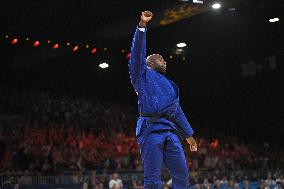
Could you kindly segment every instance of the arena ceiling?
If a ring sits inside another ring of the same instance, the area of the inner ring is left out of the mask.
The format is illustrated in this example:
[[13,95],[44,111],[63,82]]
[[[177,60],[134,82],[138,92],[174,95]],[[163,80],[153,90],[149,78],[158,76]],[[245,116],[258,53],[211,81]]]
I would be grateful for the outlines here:
[[[192,49],[186,49],[189,51],[195,49],[195,54],[201,55],[205,55],[204,52],[210,52],[212,48],[210,42],[222,44],[223,47],[234,53],[238,51],[237,47],[225,43],[232,43],[234,39],[243,38],[245,43],[249,40],[262,41],[265,43],[272,40],[270,34],[273,32],[279,32],[280,28],[281,22],[269,26],[268,19],[272,17],[279,17],[283,15],[284,3],[280,1],[272,0],[226,0],[218,1],[223,5],[222,9],[216,11],[211,9],[211,4],[216,1],[210,0],[204,0],[204,4],[194,4],[190,1],[170,0],[124,0],[118,1],[114,0],[110,1],[94,0],[63,0],[59,1],[49,0],[34,1],[30,0],[23,1],[9,0],[1,1],[0,13],[1,17],[1,31],[2,39],[7,33],[12,37],[23,39],[27,36],[33,40],[40,40],[45,41],[49,40],[53,43],[57,42],[63,44],[69,42],[83,47],[87,44],[100,50],[106,47],[110,50],[115,48],[114,53],[122,50],[129,51],[132,34],[139,19],[141,11],[146,10],[151,10],[155,16],[149,27],[152,33],[149,39],[149,52],[154,51],[164,52],[169,57],[175,50],[176,43],[183,41],[190,45]],[[39,61],[43,61],[66,55],[69,51],[68,50],[53,54],[48,51],[43,50],[38,52],[25,48],[17,56],[15,63],[19,64],[23,63],[27,65],[30,62]],[[275,39],[272,45],[278,45],[280,39]],[[246,47],[246,44],[241,44]]]

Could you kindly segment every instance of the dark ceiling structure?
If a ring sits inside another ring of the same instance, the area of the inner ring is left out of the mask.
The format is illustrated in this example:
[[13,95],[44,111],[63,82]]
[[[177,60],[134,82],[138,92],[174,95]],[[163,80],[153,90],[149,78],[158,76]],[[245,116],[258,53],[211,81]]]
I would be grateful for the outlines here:
[[[213,123],[223,129],[228,125],[236,125],[240,132],[246,130],[251,124],[261,128],[271,125],[276,128],[280,128],[280,104],[283,81],[284,39],[284,2],[280,0],[219,0],[223,7],[217,11],[211,8],[212,0],[205,1],[203,5],[194,4],[190,1],[166,0],[111,0],[107,1],[97,0],[66,0],[56,1],[52,0],[26,1],[6,0],[0,2],[1,29],[0,48],[1,52],[0,79],[1,89],[8,88],[19,90],[38,89],[59,92],[77,93],[87,95],[95,95],[108,100],[136,104],[136,97],[129,80],[126,55],[130,51],[131,41],[142,11],[150,10],[154,13],[154,17],[148,28],[147,37],[147,53],[161,53],[168,62],[168,76],[176,82],[181,88],[181,100],[187,112],[191,112],[193,121],[198,122]],[[178,41],[188,44],[180,55],[176,54]],[[71,47],[65,46],[67,42],[80,47],[80,51],[73,53]],[[97,65],[102,62],[106,62],[110,65],[109,69],[102,70]],[[83,48],[87,44],[98,49],[95,55],[90,53],[90,49]],[[33,39],[41,42],[39,48],[34,48],[31,43]],[[19,39],[18,44],[14,46],[9,43],[15,36]],[[271,23],[267,20],[277,17],[281,18],[279,22]],[[55,50],[50,47],[55,42],[59,43],[60,48]],[[30,42],[24,42],[26,37],[31,38]],[[51,44],[47,44],[46,40],[51,40]],[[9,37],[4,39],[8,33]]]
[[[20,2],[13,0],[7,1],[1,1],[2,35],[7,33],[23,38],[27,36],[34,39],[45,40],[52,39],[53,41],[64,42],[70,41],[80,45],[89,44],[100,47],[109,46],[115,46],[129,50],[129,43],[134,29],[138,22],[141,11],[146,10],[151,10],[155,15],[149,29],[153,34],[153,43],[158,45],[158,50],[166,51],[174,47],[178,40],[194,43],[203,44],[213,40],[226,43],[228,38],[234,39],[240,36],[257,38],[266,35],[268,40],[274,28],[280,26],[272,26],[268,25],[268,19],[274,16],[278,16],[283,15],[283,2],[271,0],[252,0],[248,1],[240,0],[224,0],[220,1],[224,6],[221,10],[215,11],[209,6],[215,1],[211,0],[205,0],[203,5],[198,4],[194,4],[190,1],[168,0],[126,0],[118,1],[114,0],[110,1],[92,0],[63,0],[58,2],[53,0],[29,1]],[[46,56],[47,60],[50,56],[49,52],[43,52],[41,56]],[[168,23],[161,25],[162,21],[168,19]],[[36,53],[31,51],[29,56],[33,57]],[[159,35],[154,35],[154,30]],[[202,50],[207,49],[203,45]],[[195,9],[190,7],[194,5]],[[281,41],[277,39],[276,42]]]

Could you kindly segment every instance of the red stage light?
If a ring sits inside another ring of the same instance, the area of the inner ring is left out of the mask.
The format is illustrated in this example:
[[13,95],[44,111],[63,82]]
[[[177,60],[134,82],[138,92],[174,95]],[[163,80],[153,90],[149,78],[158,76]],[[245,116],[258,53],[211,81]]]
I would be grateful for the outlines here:
[[14,38],[11,42],[12,45],[15,45],[17,42],[18,41],[17,38]]
[[218,146],[219,144],[219,143],[218,139],[214,139],[216,140],[213,140],[210,144],[211,149],[215,150]]
[[127,59],[130,59],[131,54],[129,52],[126,56]]
[[59,47],[58,43],[57,43],[53,45],[53,49],[57,49]]
[[35,41],[33,45],[35,47],[37,47],[39,45],[39,41]]
[[77,45],[73,47],[73,50],[74,52],[78,50],[79,48]]
[[97,48],[93,48],[91,52],[93,54],[95,54],[97,52]]

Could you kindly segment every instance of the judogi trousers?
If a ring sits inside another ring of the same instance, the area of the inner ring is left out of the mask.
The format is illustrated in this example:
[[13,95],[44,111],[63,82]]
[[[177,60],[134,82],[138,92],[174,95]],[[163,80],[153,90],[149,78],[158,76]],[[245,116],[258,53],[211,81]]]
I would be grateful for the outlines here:
[[178,137],[173,131],[168,130],[164,131],[153,131],[149,133],[144,132],[139,134],[137,137],[138,144],[139,144],[142,161],[144,169],[144,189],[162,189],[161,172],[163,163],[168,167],[173,181],[172,189],[186,189],[189,184],[189,175],[184,152],[182,146]]

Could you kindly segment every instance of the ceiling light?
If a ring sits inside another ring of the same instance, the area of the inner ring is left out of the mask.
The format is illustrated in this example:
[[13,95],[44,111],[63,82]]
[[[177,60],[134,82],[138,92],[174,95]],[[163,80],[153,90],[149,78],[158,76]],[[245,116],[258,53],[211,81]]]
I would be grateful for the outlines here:
[[91,52],[93,54],[95,54],[97,52],[97,48],[93,48]]
[[273,23],[279,21],[281,19],[277,18],[271,18],[273,19],[269,19],[269,22]]
[[106,63],[103,63],[99,64],[99,67],[105,69],[103,68],[108,68],[110,66]]
[[57,49],[59,46],[57,42],[56,44],[54,44],[52,48],[55,49]]
[[18,41],[17,37],[16,39],[15,37],[11,42],[12,45],[15,45]]
[[213,9],[217,9],[221,8],[221,4],[217,3],[214,3],[212,6]]
[[33,45],[35,47],[36,47],[40,44],[39,41],[35,41]]
[[203,1],[201,0],[193,0],[193,3],[196,3],[203,4]]
[[80,48],[77,46],[78,45],[74,46],[72,50],[73,50],[74,53],[76,51]]
[[182,42],[180,43],[179,44],[178,42],[177,47],[181,48],[186,47],[186,43]]

